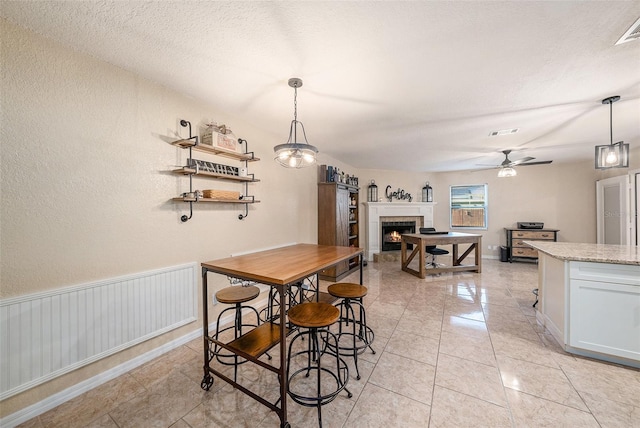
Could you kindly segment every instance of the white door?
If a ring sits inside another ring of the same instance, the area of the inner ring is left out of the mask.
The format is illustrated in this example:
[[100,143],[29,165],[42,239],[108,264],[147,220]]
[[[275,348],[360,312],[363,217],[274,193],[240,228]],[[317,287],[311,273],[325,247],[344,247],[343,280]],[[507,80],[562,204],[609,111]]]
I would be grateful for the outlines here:
[[597,243],[602,244],[617,244],[626,245],[631,243],[631,228],[630,213],[631,207],[630,198],[630,174],[620,176],[596,181],[597,201]]

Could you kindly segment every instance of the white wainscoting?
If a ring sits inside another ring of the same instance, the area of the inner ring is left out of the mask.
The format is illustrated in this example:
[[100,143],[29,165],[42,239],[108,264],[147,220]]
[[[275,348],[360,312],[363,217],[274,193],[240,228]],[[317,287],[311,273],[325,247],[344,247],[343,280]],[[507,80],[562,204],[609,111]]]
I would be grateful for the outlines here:
[[196,262],[188,264],[139,273],[0,301],[0,401],[6,398],[144,341],[196,320],[198,312],[197,304],[198,272]]

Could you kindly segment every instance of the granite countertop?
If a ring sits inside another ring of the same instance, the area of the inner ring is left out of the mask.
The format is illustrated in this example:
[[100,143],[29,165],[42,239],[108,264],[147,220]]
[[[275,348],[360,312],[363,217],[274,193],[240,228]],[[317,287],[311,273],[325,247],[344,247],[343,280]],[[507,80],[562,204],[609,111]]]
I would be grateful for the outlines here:
[[634,265],[640,265],[640,247],[634,246],[603,244],[574,243],[566,242],[525,241],[523,241],[528,245],[552,257],[563,260],[608,263]]

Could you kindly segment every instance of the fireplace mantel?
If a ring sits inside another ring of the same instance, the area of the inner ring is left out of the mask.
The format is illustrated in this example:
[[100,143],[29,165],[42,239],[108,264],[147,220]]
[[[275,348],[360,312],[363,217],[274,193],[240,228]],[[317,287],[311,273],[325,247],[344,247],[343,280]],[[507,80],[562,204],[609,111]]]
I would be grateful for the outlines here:
[[382,240],[380,218],[385,217],[421,217],[423,220],[422,226],[418,225],[415,227],[433,227],[433,210],[436,203],[430,202],[365,202],[366,232],[367,239],[365,255],[369,261],[373,260],[373,255],[380,253]]

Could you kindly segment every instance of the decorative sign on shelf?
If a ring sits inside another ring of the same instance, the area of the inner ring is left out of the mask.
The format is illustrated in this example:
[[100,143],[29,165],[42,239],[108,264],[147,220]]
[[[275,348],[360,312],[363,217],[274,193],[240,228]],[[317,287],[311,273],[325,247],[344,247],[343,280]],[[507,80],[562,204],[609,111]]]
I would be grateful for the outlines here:
[[385,194],[389,202],[392,202],[393,198],[397,199],[398,200],[405,200],[411,203],[412,199],[412,198],[411,194],[406,192],[402,189],[398,188],[398,190],[396,191],[391,192],[391,185],[388,185],[385,190]]
[[[239,168],[207,161],[204,161],[196,159],[187,159],[187,168],[191,168],[196,169],[196,172],[200,171],[204,172],[208,172],[227,175],[238,176],[239,174]],[[246,168],[243,175],[246,176]]]

